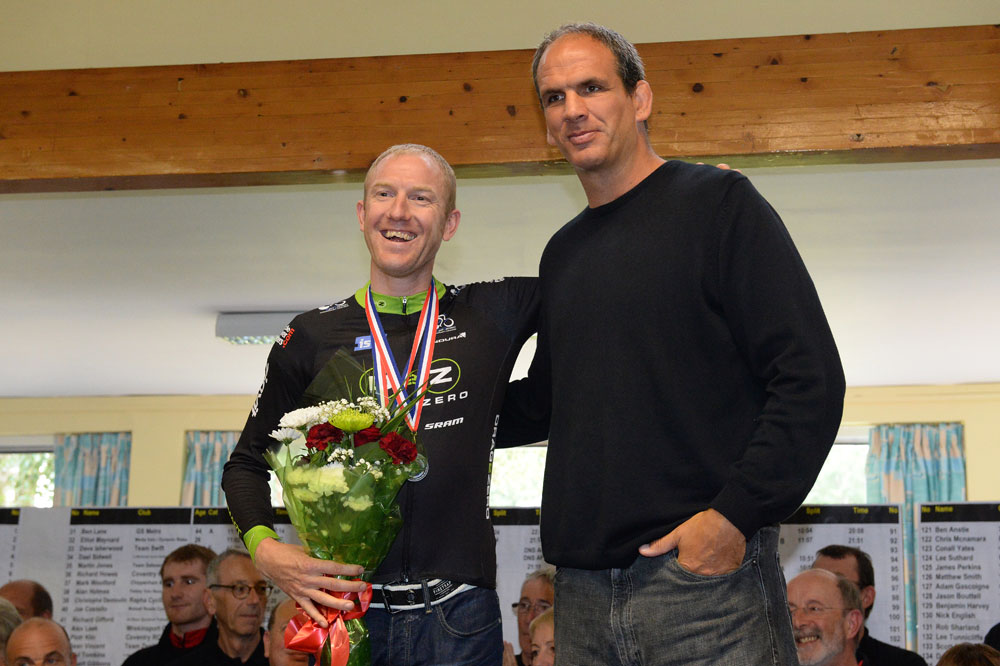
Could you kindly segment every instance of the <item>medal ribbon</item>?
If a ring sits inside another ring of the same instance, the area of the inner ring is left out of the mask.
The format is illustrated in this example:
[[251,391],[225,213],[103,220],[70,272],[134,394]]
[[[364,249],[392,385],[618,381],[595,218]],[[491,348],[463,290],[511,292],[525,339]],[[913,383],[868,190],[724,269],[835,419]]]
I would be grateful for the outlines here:
[[345,599],[357,598],[361,607],[351,611],[341,611],[315,603],[316,608],[324,617],[328,623],[328,628],[322,628],[304,612],[292,617],[284,632],[285,646],[290,649],[315,654],[317,664],[321,663],[322,651],[327,640],[331,643],[331,666],[343,666],[347,664],[350,651],[350,643],[345,621],[362,617],[367,611],[373,594],[371,583],[361,592],[338,592],[326,591],[333,596]]
[[[370,284],[366,294],[365,309],[372,338],[372,351],[376,392],[383,406],[387,407],[392,394],[400,406],[407,404],[410,395],[406,389],[406,380],[416,366],[416,383],[413,395],[421,393],[426,387],[433,355],[439,308],[435,282],[432,277],[421,312],[406,370],[402,375],[393,355],[375,305]],[[424,400],[417,400],[404,418],[412,432],[417,432]]]

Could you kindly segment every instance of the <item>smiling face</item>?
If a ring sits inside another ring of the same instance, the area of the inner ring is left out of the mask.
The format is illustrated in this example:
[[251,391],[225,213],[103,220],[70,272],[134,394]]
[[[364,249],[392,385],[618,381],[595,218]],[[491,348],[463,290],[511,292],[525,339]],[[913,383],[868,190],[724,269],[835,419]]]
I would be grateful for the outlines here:
[[356,205],[359,224],[371,256],[371,279],[373,291],[387,295],[406,296],[425,289],[429,286],[435,258],[442,241],[450,240],[456,231],[461,217],[458,210],[448,210],[451,197],[445,177],[429,158],[419,154],[401,153],[386,158],[366,177],[365,198]]
[[787,588],[798,658],[802,666],[832,666],[842,664],[854,664],[855,639],[863,625],[861,610],[844,610],[845,601],[838,587],[836,575],[824,570],[814,569],[801,573],[789,582]]
[[209,625],[211,617],[205,606],[203,597],[206,586],[206,565],[200,559],[180,562],[168,562],[163,566],[162,579],[162,598],[165,611],[175,633],[182,635],[186,632]]
[[652,97],[648,84],[640,80],[633,94],[628,94],[620,77],[614,55],[604,44],[585,34],[569,34],[554,41],[540,58],[538,70],[538,89],[545,117],[548,143],[557,147],[580,175],[591,172],[628,174],[633,169],[635,161],[647,153],[646,138],[638,123],[646,120],[650,114]]
[[207,607],[216,617],[221,640],[223,636],[247,639],[257,635],[262,622],[267,600],[266,595],[262,598],[253,588],[267,583],[249,557],[229,556],[219,565],[218,578],[220,585],[244,584],[252,588],[244,599],[236,599],[230,588],[218,587],[207,589],[203,596]]

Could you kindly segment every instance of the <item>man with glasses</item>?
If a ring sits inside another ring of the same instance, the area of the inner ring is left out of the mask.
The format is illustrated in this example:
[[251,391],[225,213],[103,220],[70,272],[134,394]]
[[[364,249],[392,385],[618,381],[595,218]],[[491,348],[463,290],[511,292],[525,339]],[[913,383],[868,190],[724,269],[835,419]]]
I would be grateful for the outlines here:
[[268,662],[265,656],[262,624],[269,595],[272,589],[254,565],[248,553],[242,550],[228,549],[210,562],[207,571],[207,588],[203,594],[204,602],[210,613],[215,614],[218,630],[218,641],[204,643],[175,663],[197,665],[227,665],[267,666]]
[[[876,597],[874,570],[870,556],[862,550],[853,547],[841,545],[829,545],[818,551],[812,568],[824,569],[843,576],[856,585],[861,595],[864,617],[866,621],[870,614]],[[876,666],[927,666],[926,662],[919,654],[876,640],[870,634],[865,626],[862,630],[858,651],[859,661],[863,659],[865,664]]]
[[168,624],[157,644],[142,649],[129,656],[122,666],[158,666],[176,659],[205,642],[213,643],[218,639],[212,615],[206,607],[204,597],[207,584],[207,568],[216,555],[213,550],[197,544],[186,544],[168,554],[160,568],[163,606],[168,619]]
[[788,606],[791,616],[797,653],[801,666],[867,666],[864,662],[857,661],[855,653],[864,625],[861,595],[856,585],[842,576],[823,569],[810,569],[793,578],[788,584]]
[[529,574],[522,585],[519,601],[513,604],[512,608],[517,618],[518,634],[518,640],[521,653],[515,656],[513,652],[513,646],[505,642],[503,666],[531,666],[531,639],[529,629],[530,623],[539,615],[552,607],[554,599],[554,581],[555,569],[550,566],[544,566]]

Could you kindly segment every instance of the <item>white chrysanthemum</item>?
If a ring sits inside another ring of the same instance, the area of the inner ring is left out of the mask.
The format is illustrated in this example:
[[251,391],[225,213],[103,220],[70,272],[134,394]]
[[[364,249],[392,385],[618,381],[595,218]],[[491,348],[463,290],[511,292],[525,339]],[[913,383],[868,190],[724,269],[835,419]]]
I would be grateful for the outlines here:
[[336,463],[332,463],[318,469],[313,469],[314,473],[309,480],[308,484],[308,488],[312,491],[324,496],[329,495],[335,492],[343,493],[350,489],[345,477],[343,465]]
[[356,511],[363,511],[371,507],[373,503],[371,496],[366,494],[361,496],[346,496],[343,501],[344,505],[349,508]]
[[271,432],[269,436],[274,439],[285,444],[287,444],[300,437],[299,431],[289,427],[285,427]]
[[339,523],[339,526],[342,532],[346,533],[350,531],[351,529],[351,524],[349,523]]
[[279,422],[279,427],[296,429],[309,428],[317,424],[325,421],[321,413],[322,411],[320,407],[311,407],[301,408],[285,414]]

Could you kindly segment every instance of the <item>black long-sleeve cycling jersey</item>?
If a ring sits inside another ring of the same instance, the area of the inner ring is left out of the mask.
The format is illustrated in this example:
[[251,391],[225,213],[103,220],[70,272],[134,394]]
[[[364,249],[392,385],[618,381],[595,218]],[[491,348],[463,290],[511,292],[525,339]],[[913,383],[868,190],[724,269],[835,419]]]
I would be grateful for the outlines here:
[[[429,474],[419,482],[405,484],[399,495],[404,520],[402,530],[373,580],[379,583],[440,578],[490,588],[495,588],[495,539],[489,515],[488,495],[495,430],[509,376],[522,344],[536,329],[539,305],[537,279],[511,278],[439,289],[439,315],[433,363],[418,434],[429,460]],[[286,411],[342,396],[330,394],[339,387],[357,397],[361,391],[363,376],[344,377],[336,360],[345,353],[364,369],[372,368],[370,332],[363,307],[364,288],[349,299],[296,316],[271,350],[265,370],[265,377],[236,448],[225,467],[222,483],[233,519],[242,534],[257,526],[273,527],[267,484],[268,467],[262,453],[276,442],[268,436]],[[410,352],[422,302],[417,296],[406,299],[376,296],[376,305],[396,361],[404,364]]]

